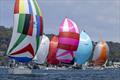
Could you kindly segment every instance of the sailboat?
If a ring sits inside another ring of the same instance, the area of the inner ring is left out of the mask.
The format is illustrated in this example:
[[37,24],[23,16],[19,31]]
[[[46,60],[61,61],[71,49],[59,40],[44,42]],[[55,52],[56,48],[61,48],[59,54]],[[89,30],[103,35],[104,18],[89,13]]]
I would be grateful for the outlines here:
[[37,53],[39,46],[41,42],[43,31],[43,21],[42,14],[38,5],[37,1],[35,0],[15,0],[14,13],[14,25],[12,37],[9,47],[7,51],[7,54],[10,58],[23,63],[32,61],[32,60],[35,56],[36,52]]
[[79,65],[82,65],[86,63],[89,59],[91,57],[93,48],[92,41],[89,36],[85,31],[82,31],[80,34],[79,46],[78,47],[77,51],[75,53],[75,63]]
[[74,51],[76,51],[78,47],[79,41],[79,30],[75,22],[68,18],[65,18],[61,24],[59,30],[58,46],[57,55],[56,56],[59,61],[65,63],[71,63],[74,57]]
[[54,35],[53,35],[50,41],[49,50],[49,52],[47,58],[47,63],[52,65],[56,65],[60,63],[59,62],[56,58],[56,54],[58,45],[58,36]]
[[44,64],[46,61],[49,50],[49,46],[50,42],[49,38],[47,36],[43,35],[41,43],[38,49],[37,53],[34,58],[33,61],[38,64]]
[[100,43],[99,41],[95,47],[93,55],[92,62],[94,66],[103,66],[106,62],[108,58],[109,54],[109,48],[106,42],[104,41],[100,41]]

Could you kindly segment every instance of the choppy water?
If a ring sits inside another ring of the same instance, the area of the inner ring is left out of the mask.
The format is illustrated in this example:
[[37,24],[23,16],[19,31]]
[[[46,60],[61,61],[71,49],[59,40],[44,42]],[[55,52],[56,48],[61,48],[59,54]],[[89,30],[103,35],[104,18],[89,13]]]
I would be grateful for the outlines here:
[[120,70],[118,69],[107,69],[103,70],[74,70],[62,71],[46,70],[44,72],[44,70],[40,72],[39,70],[32,71],[37,73],[35,74],[27,74],[23,75],[25,74],[16,75],[4,74],[0,74],[0,80],[120,80]]

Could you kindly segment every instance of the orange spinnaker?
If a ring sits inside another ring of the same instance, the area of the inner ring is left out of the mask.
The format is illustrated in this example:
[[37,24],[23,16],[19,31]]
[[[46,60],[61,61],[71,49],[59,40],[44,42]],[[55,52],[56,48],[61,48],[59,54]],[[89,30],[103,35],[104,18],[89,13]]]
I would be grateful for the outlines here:
[[105,42],[102,42],[102,49],[100,55],[100,57],[95,61],[95,65],[103,65],[107,59],[107,47]]
[[56,55],[58,43],[58,37],[54,35],[55,36],[52,36],[50,43],[49,51],[48,55],[47,60],[48,63],[54,65],[56,65],[60,62],[56,59]]

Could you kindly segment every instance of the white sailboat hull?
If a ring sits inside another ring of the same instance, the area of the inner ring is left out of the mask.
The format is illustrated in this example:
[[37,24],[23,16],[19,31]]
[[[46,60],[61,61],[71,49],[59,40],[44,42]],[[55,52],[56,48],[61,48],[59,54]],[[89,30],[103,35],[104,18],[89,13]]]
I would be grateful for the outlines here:
[[32,74],[32,70],[28,69],[30,68],[25,68],[22,66],[21,66],[17,68],[12,68],[8,70],[8,73],[11,74]]

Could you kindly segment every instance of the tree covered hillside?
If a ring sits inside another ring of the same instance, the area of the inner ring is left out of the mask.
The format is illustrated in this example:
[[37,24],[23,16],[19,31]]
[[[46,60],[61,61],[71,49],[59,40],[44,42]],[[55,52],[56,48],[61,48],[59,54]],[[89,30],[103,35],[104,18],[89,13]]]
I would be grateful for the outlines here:
[[[4,52],[6,51],[10,41],[12,33],[12,28],[5,28],[4,26],[0,26],[0,53],[1,51]],[[115,42],[107,41],[108,44],[110,49],[110,55],[109,59],[113,61],[120,61],[120,43]],[[50,39],[53,34],[46,34],[49,38]]]

